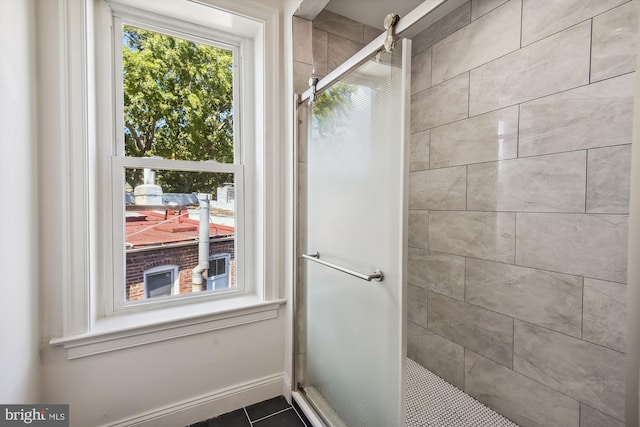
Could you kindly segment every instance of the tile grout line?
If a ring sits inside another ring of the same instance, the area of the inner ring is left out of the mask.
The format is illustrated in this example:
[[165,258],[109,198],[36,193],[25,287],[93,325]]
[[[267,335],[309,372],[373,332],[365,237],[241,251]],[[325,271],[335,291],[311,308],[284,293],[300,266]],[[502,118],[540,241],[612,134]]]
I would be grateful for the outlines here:
[[580,339],[584,341],[584,304],[585,284],[585,279],[586,278],[582,277],[582,289],[581,310],[581,317],[580,322],[581,320]]
[[594,17],[590,18],[590,33],[589,54],[588,75],[588,82],[592,84],[592,68],[593,46],[593,18]]
[[243,408],[245,415],[246,416],[248,421],[249,421],[250,425],[251,426],[253,427],[254,424],[253,423],[251,420],[251,419],[248,414],[246,407],[243,407]]
[[261,418],[252,421],[252,426],[254,422],[255,423],[259,422],[271,417],[285,412],[292,408],[292,406],[289,406],[289,407],[276,412],[270,414]]
[[585,188],[584,209],[584,213],[587,214],[587,210],[588,200],[587,201],[588,193],[588,185],[589,181],[588,176],[589,169],[588,165],[589,157],[589,149],[585,149]]
[[520,26],[520,47],[518,50],[523,48],[523,36],[524,10],[524,0],[522,0],[521,3],[521,7]]
[[518,104],[517,105],[517,110],[518,114],[517,123],[516,145],[516,157],[514,158],[520,158],[520,154],[519,150],[520,146],[520,130],[521,110],[521,103],[520,103]]

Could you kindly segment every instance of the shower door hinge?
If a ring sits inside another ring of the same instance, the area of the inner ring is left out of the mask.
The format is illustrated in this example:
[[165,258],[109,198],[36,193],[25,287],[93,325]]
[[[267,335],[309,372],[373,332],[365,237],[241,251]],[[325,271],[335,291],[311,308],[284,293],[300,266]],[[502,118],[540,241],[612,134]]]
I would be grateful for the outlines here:
[[310,105],[315,101],[317,97],[316,92],[317,94],[317,85],[319,81],[319,79],[315,77],[311,77],[310,79],[309,77],[309,85],[311,89],[311,94],[309,98],[308,103]]
[[387,32],[386,37],[384,43],[384,48],[388,53],[392,51],[394,46],[395,38],[395,27],[398,22],[400,18],[396,13],[390,13],[385,17],[384,22],[384,27]]

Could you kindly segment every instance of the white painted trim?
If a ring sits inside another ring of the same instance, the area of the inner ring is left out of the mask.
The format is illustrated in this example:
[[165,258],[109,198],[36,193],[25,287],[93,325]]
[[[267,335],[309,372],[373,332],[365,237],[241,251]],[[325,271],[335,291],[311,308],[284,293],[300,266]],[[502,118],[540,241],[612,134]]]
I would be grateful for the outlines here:
[[89,184],[88,149],[87,142],[92,122],[89,117],[89,103],[93,98],[89,96],[88,79],[88,36],[90,29],[87,0],[62,0],[61,14],[58,18],[62,29],[61,44],[61,51],[64,58],[61,62],[61,85],[63,97],[61,104],[61,119],[64,124],[61,128],[61,141],[67,141],[63,170],[68,171],[61,203],[64,214],[65,226],[64,240],[61,245],[63,264],[63,274],[65,278],[62,291],[63,301],[63,334],[74,334],[87,330],[90,323],[89,305],[91,276],[89,267],[92,259],[86,257],[90,250],[90,202],[87,189]]
[[[55,338],[50,341],[50,345],[62,345],[67,351],[68,359],[75,359],[181,337],[277,318],[279,306],[286,301],[283,300],[264,302],[256,302],[240,307],[228,309],[211,310],[212,304],[191,305],[186,307],[177,307],[190,312],[197,312],[198,308],[203,309],[209,308],[208,312],[198,314],[187,317],[182,315],[173,319],[167,319],[162,316],[156,316],[156,321],[141,325],[142,319],[149,318],[139,314],[134,321],[130,320],[134,315],[106,319],[100,323],[100,330],[69,337]],[[126,323],[134,326],[124,327]]]
[[[110,288],[100,283],[113,283],[112,236],[113,225],[109,210],[114,190],[110,177],[114,147],[113,83],[111,79],[113,44],[113,36],[105,36],[105,29],[114,23],[108,1],[61,0],[61,11],[57,18],[62,34],[59,48],[63,56],[60,68],[62,97],[60,102],[61,140],[63,144],[61,170],[66,173],[61,198],[63,237],[60,242],[63,264],[61,288],[63,326],[60,338],[52,339],[51,345],[66,345],[69,357],[79,357],[246,323],[263,319],[249,309],[259,306],[273,308],[260,310],[264,319],[278,316],[277,307],[285,301],[278,299],[282,266],[281,207],[281,176],[279,157],[284,145],[281,139],[282,113],[280,63],[280,13],[278,9],[248,0],[188,0],[188,2],[234,13],[253,23],[252,39],[241,44],[240,51],[246,62],[240,71],[247,82],[240,96],[255,96],[255,101],[243,106],[242,139],[256,142],[255,153],[242,152],[243,159],[256,161],[255,171],[248,171],[244,181],[251,190],[244,193],[248,201],[242,210],[253,214],[244,226],[256,233],[237,233],[236,238],[244,242],[245,248],[255,248],[255,253],[247,253],[244,264],[256,267],[242,279],[241,271],[236,271],[238,279],[246,283],[245,295],[138,313],[108,316],[114,310]],[[150,0],[112,0],[111,3],[152,7],[175,4]],[[193,309],[200,307],[197,315],[208,320],[197,324],[209,326],[194,327],[190,322],[194,317]],[[203,169],[223,169],[234,166],[206,164]],[[253,68],[256,73],[250,79],[245,78]],[[170,332],[156,333],[156,328]],[[110,338],[94,340],[98,336]],[[226,316],[232,310],[235,316]]]
[[177,403],[168,405],[157,409],[111,423],[105,424],[99,427],[155,427],[189,425],[228,412],[281,395],[285,380],[283,372],[271,375],[219,390]]

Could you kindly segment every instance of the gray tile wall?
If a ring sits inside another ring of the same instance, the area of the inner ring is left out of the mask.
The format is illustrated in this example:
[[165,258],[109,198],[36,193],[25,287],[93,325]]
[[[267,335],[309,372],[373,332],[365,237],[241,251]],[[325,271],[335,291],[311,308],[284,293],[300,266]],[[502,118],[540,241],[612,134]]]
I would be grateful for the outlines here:
[[[377,29],[324,9],[312,22],[313,29],[312,34],[313,38],[312,49],[312,72],[315,77],[324,77],[330,72],[382,33],[383,29]],[[382,21],[379,26],[382,28]]]
[[632,123],[638,0],[568,0],[560,2],[529,0],[470,0],[415,37],[411,111],[408,280],[410,290],[408,356],[523,426],[618,426],[624,424],[625,292],[630,150]]

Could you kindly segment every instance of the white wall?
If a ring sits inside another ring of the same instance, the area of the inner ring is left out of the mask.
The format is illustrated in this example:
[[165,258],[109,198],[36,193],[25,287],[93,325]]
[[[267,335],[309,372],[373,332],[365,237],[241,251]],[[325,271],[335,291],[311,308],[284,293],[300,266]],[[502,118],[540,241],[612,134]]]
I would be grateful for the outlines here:
[[[40,123],[43,135],[38,148],[42,159],[39,192],[42,206],[47,206],[40,217],[41,231],[39,240],[42,302],[42,402],[70,403],[71,407],[71,425],[81,427],[109,425],[129,425],[134,422],[151,426],[188,424],[283,392],[286,387],[285,364],[285,306],[279,309],[279,318],[68,361],[66,351],[61,347],[52,347],[48,343],[51,338],[60,336],[62,331],[62,293],[63,268],[58,243],[62,240],[66,218],[59,205],[67,173],[63,146],[64,125],[59,121],[62,95],[60,80],[62,29],[57,27],[57,17],[65,3],[73,6],[76,1],[37,1],[39,21],[39,59],[43,66],[40,75]],[[280,140],[284,148],[289,142],[289,132],[283,131]],[[177,409],[186,409],[180,413],[156,419],[152,418]],[[227,396],[229,390],[245,391],[220,401],[219,396]],[[268,0],[268,4],[283,11],[280,0]],[[282,291],[287,292],[291,285],[282,283]],[[280,54],[281,68],[286,55]],[[282,248],[274,248],[282,255]]]
[[18,0],[1,0],[0,8],[0,200],[3,205],[0,209],[0,291],[0,402],[5,403],[30,403],[39,401],[40,376],[38,354],[39,329],[38,324],[38,258],[36,248],[38,244],[36,183],[37,177],[37,123],[35,82],[36,58],[34,53],[36,26],[33,2]]

